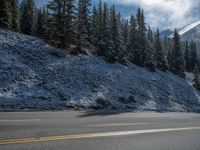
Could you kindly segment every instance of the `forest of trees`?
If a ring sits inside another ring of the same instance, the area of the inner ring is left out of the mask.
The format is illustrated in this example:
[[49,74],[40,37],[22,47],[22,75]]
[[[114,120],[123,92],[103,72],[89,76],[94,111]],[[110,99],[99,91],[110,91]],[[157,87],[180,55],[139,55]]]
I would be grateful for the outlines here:
[[74,0],[53,0],[42,8],[37,8],[34,0],[24,0],[19,4],[17,0],[1,0],[0,5],[0,27],[30,35],[36,36],[44,40],[55,47],[61,48],[68,53],[76,55],[81,53],[86,54],[92,53],[93,54],[103,58],[110,63],[114,63],[116,62],[124,64],[129,61],[139,66],[148,68],[152,71],[158,69],[164,71],[169,71],[185,79],[185,72],[194,72],[194,83],[196,88],[200,89],[200,78],[199,71],[200,63],[196,44],[192,41],[181,41],[178,31],[175,29],[174,34],[172,38],[161,38],[159,28],[157,31],[153,31],[150,26],[146,26],[144,11],[139,7],[135,14],[131,15],[130,19],[124,19],[114,6],[108,7],[107,3],[99,2],[98,6],[91,6],[90,0],[79,0],[78,3]]

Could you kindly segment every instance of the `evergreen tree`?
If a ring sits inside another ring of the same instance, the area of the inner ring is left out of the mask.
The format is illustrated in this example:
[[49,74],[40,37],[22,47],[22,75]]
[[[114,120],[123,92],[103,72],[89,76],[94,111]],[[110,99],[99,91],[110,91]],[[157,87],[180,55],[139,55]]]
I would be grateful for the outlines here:
[[38,29],[37,25],[38,27],[38,8],[37,10],[36,6],[34,6],[33,13],[33,18],[32,31],[32,35],[36,36],[37,32],[37,27]]
[[147,30],[145,24],[144,11],[139,8],[138,9],[137,17],[138,29],[138,39],[139,47],[144,53],[146,46],[145,48],[147,40],[145,39],[147,39],[146,36],[146,32]]
[[37,36],[42,37],[41,35],[42,31],[43,17],[43,13],[41,8],[40,8],[37,13],[37,33],[36,31],[37,35]]
[[102,56],[105,55],[105,49],[103,41],[103,34],[104,30],[103,25],[104,22],[103,21],[104,14],[103,13],[102,4],[101,0],[100,0],[98,6],[98,8],[96,16],[96,33],[95,37],[96,35],[96,40],[97,40],[95,44],[95,46],[96,46],[98,50],[97,51],[98,55]]
[[187,71],[192,71],[191,68],[191,53],[189,49],[189,45],[187,40],[185,43],[185,57],[184,55],[185,62],[185,66]]
[[148,43],[147,42],[146,32],[146,28],[144,20],[144,14],[143,9],[142,11],[139,7],[138,10],[136,17],[137,15],[137,24],[138,26],[137,31],[138,29],[137,34],[137,40],[138,46],[136,50],[135,49],[136,56],[137,54],[137,59],[136,64],[140,66],[144,66],[145,58],[145,57],[147,58],[148,57],[146,53],[147,51],[146,52],[146,47]]
[[47,14],[46,9],[44,6],[42,10],[41,7],[38,11],[37,16],[37,31],[36,32],[37,36],[39,36],[41,38],[45,38],[46,28]]
[[200,74],[199,69],[197,65],[197,63],[194,68],[193,74],[193,78],[194,86],[195,87],[199,90],[200,90]]
[[123,32],[123,20],[120,13],[118,13],[117,16],[117,23],[119,36],[118,34],[118,46],[117,57],[116,57],[118,62],[123,63],[125,63],[125,58],[124,60],[125,54],[125,46]]
[[137,25],[136,18],[132,15],[131,14],[130,22],[130,26],[128,41],[128,48],[127,46],[128,52],[128,56],[130,60],[131,61],[135,63],[136,65],[137,63],[137,62],[141,61],[139,60],[141,56],[140,56],[138,47],[137,36]]
[[49,8],[48,19],[44,22],[48,22],[46,24],[46,31],[49,35],[48,39],[52,41],[57,47],[64,48],[72,50],[75,44],[75,37],[76,33],[75,26],[75,4],[74,6],[75,0],[52,0],[47,6],[48,10]]
[[111,49],[110,45],[111,45],[110,33],[109,26],[109,14],[108,10],[107,3],[104,3],[104,5],[102,13],[102,30],[101,28],[102,36],[101,43],[99,43],[99,55],[106,57],[109,50],[110,49]]
[[167,59],[169,71],[174,72],[174,62],[175,58],[174,55],[175,57],[174,52],[174,45],[173,47],[174,43],[173,39],[169,38],[164,38],[163,41],[163,45],[162,43],[163,47],[163,50],[166,54],[167,55]]
[[92,42],[94,46],[97,46],[97,40],[98,42],[97,35],[97,20],[98,22],[97,18],[98,14],[96,7],[94,5],[92,13],[92,23],[91,27],[92,25],[91,30],[92,38]]
[[163,71],[166,71],[168,69],[168,65],[167,60],[163,51],[162,42],[161,42],[159,29],[157,29],[157,32],[154,39],[155,39],[154,44],[155,53],[155,57],[157,68]]
[[[56,46],[57,46],[58,41],[58,37],[56,33],[57,33],[57,26],[58,28],[57,24],[56,13],[55,15],[56,11],[54,10],[53,12],[52,7],[52,3],[49,3],[47,6],[46,14],[47,14],[46,18],[45,31],[45,36],[44,36],[45,38],[51,45]],[[49,13],[49,9],[50,11],[52,13]]]
[[148,68],[152,71],[155,71],[156,67],[156,62],[154,60],[154,50],[152,45],[150,41],[147,41],[146,43],[147,45],[145,49],[145,53],[144,66]]
[[102,20],[103,32],[103,37],[108,37],[109,35],[108,31],[109,33],[109,26],[108,28],[109,24],[108,26],[109,20],[109,14],[108,7],[106,2],[104,2],[103,13],[102,18],[103,16]]
[[198,57],[196,43],[192,41],[191,43],[190,41],[189,49],[190,47],[191,55],[191,62],[190,60],[191,64],[191,71],[194,70],[195,65],[198,63]]
[[103,35],[103,29],[104,31],[103,26],[103,15],[102,4],[101,0],[99,2],[99,4],[97,14],[97,26],[96,31],[97,29],[97,35],[96,35],[100,45],[101,41],[102,43]]
[[181,46],[180,37],[178,32],[175,28],[174,36],[173,41],[174,39],[174,59],[175,57],[174,62],[174,73],[180,76],[181,77],[185,77],[185,74],[184,70],[185,72],[184,67],[185,69],[184,62],[184,57],[183,53],[181,49]]
[[18,1],[16,0],[10,0],[11,8],[11,12],[12,24],[11,22],[12,26],[11,26],[13,30],[18,31],[19,31],[20,26],[19,21],[19,10]]
[[110,49],[109,48],[108,56],[108,60],[109,62],[122,61],[119,59],[121,59],[120,55],[121,55],[120,51],[121,49],[120,45],[119,32],[118,20],[116,12],[115,6],[113,5],[110,10],[110,27],[111,43],[112,45]]
[[64,32],[65,36],[65,48],[72,48],[73,46],[74,44],[75,46],[75,27],[74,29],[75,24],[74,22],[75,18],[75,14],[74,10],[75,8],[74,4],[74,0],[66,0],[66,5],[64,10],[65,18],[65,23],[64,27],[65,33]]
[[23,33],[29,35],[31,35],[33,33],[32,29],[33,31],[34,16],[34,12],[35,4],[33,0],[24,0],[24,2],[22,2],[23,6],[22,10],[23,10],[21,18],[20,27],[20,28],[22,32]]
[[0,3],[0,27],[7,28],[11,28],[12,26],[12,18],[11,14],[10,9],[11,6],[9,1],[5,0],[1,0]]
[[107,4],[105,1],[104,5],[103,14],[103,25],[102,23],[103,29],[103,43],[106,43],[106,48],[109,48],[110,35],[109,22],[109,13]]
[[124,20],[123,18],[122,22],[122,26],[123,24],[122,29],[122,33],[123,39],[124,47],[127,51],[128,46],[128,42],[129,32],[129,21],[128,20]]
[[90,44],[89,31],[90,24],[89,13],[90,0],[79,0],[78,7],[77,25],[77,30],[76,47],[74,51],[71,53],[75,54],[82,53],[87,53],[91,46]]
[[48,13],[47,28],[47,32],[49,40],[56,46],[60,48],[64,48],[65,47],[64,42],[65,44],[65,38],[64,29],[65,23],[64,8],[66,4],[66,0],[54,0],[50,2],[49,2],[47,6],[48,10],[49,10]]
[[148,36],[147,34],[148,39],[152,44],[153,42],[153,32],[150,26],[148,28]]
[[137,60],[136,64],[140,66],[145,66],[149,68],[153,71],[155,70],[155,63],[153,59],[154,54],[153,47],[151,41],[149,41],[146,33],[147,31],[145,23],[144,11],[139,8],[138,7],[137,18],[137,23],[138,27],[137,30],[137,40],[138,46],[136,50],[135,49],[135,54],[137,51]]

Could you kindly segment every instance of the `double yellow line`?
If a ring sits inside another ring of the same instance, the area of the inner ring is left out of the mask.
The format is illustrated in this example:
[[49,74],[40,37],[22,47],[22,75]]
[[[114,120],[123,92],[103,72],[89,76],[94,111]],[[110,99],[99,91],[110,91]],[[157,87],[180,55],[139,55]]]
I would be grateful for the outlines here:
[[196,126],[198,127],[192,127],[178,128],[174,128],[156,129],[139,130],[127,131],[109,132],[98,133],[82,134],[67,135],[59,136],[48,136],[46,137],[30,138],[12,139],[10,140],[0,140],[0,145],[18,144],[27,143],[38,142],[53,141],[62,140],[79,139],[90,138],[107,137],[115,136],[132,135],[140,134],[155,133],[166,132],[179,131],[196,130],[200,130],[200,126]]

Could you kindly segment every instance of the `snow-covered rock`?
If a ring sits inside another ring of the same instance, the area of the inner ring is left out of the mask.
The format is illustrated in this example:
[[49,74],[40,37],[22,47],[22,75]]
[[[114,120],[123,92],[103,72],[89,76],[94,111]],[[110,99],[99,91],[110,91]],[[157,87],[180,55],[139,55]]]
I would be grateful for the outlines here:
[[152,73],[145,69],[130,63],[126,65],[116,64],[110,64],[98,57],[92,55],[88,56],[81,55],[79,56],[65,55],[64,50],[57,49],[49,46],[42,41],[36,38],[0,29],[0,110],[21,109],[37,109],[44,110],[61,109],[74,108],[101,109],[110,110],[110,109],[130,111],[134,110],[145,111],[143,110],[164,111],[184,111],[188,110],[198,112],[200,111],[200,105],[199,92],[194,89],[187,81],[172,74],[159,71]]

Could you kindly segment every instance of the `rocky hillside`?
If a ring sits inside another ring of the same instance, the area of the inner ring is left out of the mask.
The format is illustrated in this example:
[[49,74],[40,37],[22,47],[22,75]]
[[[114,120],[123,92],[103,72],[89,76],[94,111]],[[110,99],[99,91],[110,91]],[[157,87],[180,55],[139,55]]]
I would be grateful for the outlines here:
[[185,111],[188,109],[191,111],[200,112],[200,99],[197,91],[186,81],[170,73],[166,73],[158,71],[153,73],[130,63],[126,65],[116,64],[109,64],[102,59],[91,55],[87,56],[82,55],[78,56],[65,55],[64,50],[55,49],[44,43],[43,41],[36,38],[27,36],[17,33],[0,29],[0,110],[32,109],[47,110],[58,110],[72,108],[92,109],[119,110],[129,111],[136,110],[142,111],[146,110],[161,111]]

